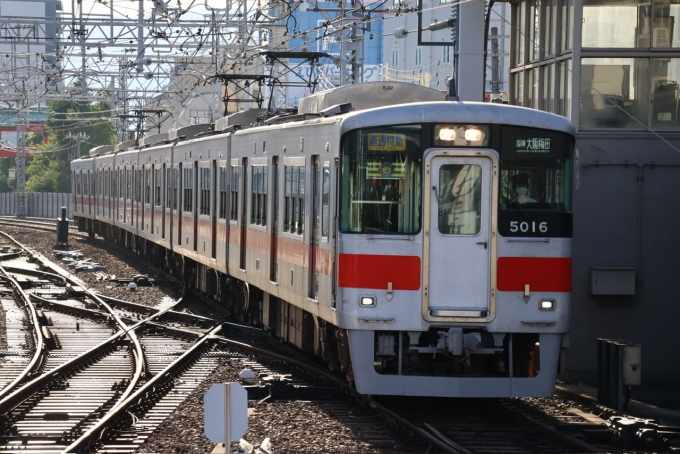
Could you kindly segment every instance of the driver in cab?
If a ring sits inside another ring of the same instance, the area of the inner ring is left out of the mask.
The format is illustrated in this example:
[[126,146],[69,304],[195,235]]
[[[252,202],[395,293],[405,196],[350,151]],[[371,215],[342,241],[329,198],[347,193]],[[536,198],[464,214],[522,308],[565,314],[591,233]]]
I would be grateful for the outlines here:
[[525,173],[517,174],[510,178],[512,187],[513,196],[514,196],[511,202],[515,202],[523,205],[527,203],[536,203],[538,200],[529,197],[529,175]]

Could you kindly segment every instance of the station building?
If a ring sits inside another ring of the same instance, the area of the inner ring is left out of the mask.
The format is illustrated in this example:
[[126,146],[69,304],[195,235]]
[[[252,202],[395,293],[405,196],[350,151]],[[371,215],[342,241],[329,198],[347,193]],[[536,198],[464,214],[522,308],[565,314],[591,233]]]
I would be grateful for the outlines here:
[[597,367],[597,338],[621,339],[642,345],[642,385],[674,385],[678,394],[680,379],[680,345],[677,341],[679,306],[674,284],[680,275],[680,238],[678,234],[680,195],[680,27],[674,23],[680,16],[680,0],[526,0],[511,3],[510,103],[570,117],[577,129],[574,193],[573,270],[572,320],[564,364],[574,380],[595,384]]

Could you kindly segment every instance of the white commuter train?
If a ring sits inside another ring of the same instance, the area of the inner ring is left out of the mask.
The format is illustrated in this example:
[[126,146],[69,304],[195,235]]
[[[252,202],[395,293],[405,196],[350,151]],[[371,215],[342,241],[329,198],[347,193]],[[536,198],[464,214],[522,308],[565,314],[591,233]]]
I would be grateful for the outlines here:
[[333,370],[342,371],[361,393],[383,395],[504,397],[553,395],[563,336],[569,328],[570,310],[574,126],[564,117],[529,109],[496,104],[447,101],[443,93],[409,84],[380,82],[338,88],[300,100],[298,114],[257,122],[258,111],[239,112],[210,125],[199,125],[110,147],[102,147],[71,163],[76,217],[80,228],[121,244],[183,278],[196,289],[228,305],[233,314],[268,329],[303,350],[321,356]]

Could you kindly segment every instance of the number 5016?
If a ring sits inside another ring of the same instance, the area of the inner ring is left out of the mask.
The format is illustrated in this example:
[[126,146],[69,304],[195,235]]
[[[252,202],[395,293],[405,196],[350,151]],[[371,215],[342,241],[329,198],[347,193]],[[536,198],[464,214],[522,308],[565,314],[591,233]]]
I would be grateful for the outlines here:
[[[519,232],[525,233],[530,232],[536,232],[537,225],[535,221],[530,222],[526,221],[521,222],[517,221],[510,221],[510,231],[514,233]],[[548,232],[548,226],[546,221],[538,223],[538,231],[542,233]]]

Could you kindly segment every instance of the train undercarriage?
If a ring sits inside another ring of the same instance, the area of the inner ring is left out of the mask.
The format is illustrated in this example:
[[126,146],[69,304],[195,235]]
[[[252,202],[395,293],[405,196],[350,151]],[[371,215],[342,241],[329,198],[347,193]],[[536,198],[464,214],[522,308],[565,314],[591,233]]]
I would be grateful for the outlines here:
[[[354,382],[348,332],[304,310],[244,282],[201,264],[118,227],[85,218],[78,218],[79,230],[97,235],[141,257],[154,266],[167,272],[226,309],[229,321],[244,323],[259,327],[308,354],[321,358],[330,370],[343,374],[350,383]],[[540,372],[540,335],[524,333],[505,334],[490,333],[481,328],[435,327],[426,332],[392,331],[373,331],[373,368],[379,376],[396,375],[431,377],[454,377],[533,378]]]

